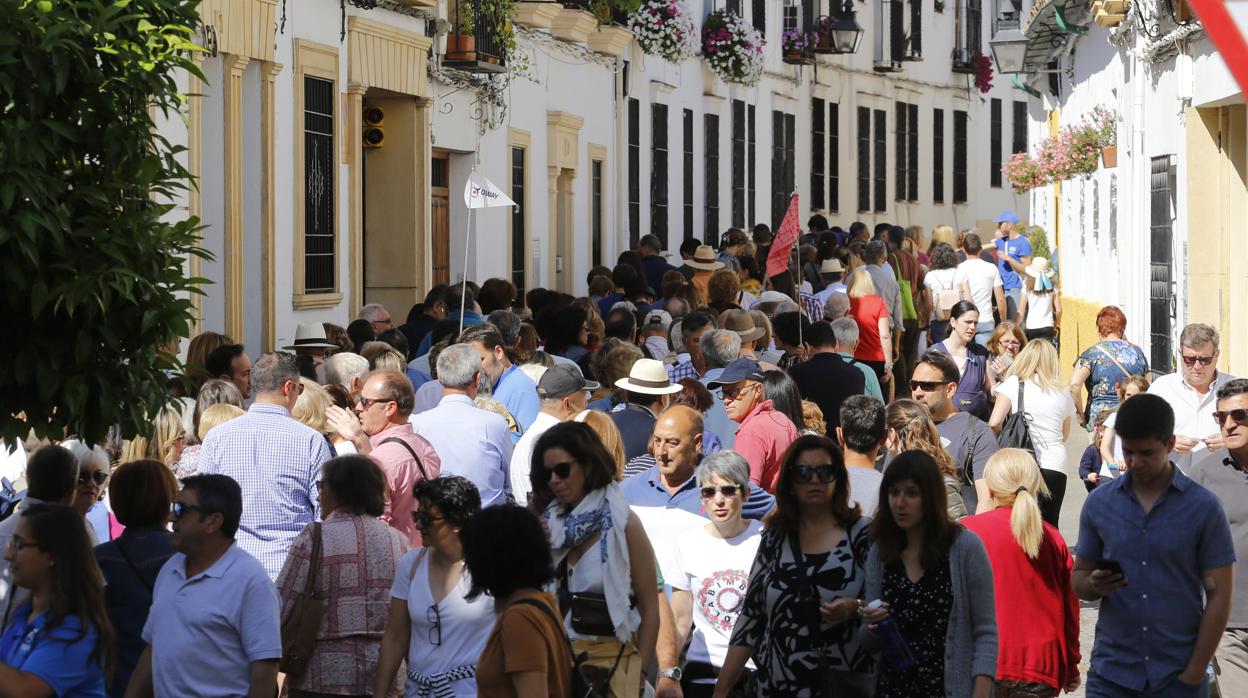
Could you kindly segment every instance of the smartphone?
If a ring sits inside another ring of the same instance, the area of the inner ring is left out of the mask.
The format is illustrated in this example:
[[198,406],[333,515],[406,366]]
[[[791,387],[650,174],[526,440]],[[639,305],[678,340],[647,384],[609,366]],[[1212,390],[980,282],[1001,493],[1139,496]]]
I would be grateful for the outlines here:
[[1103,559],[1097,561],[1096,566],[1097,570],[1106,570],[1114,574],[1125,576],[1121,565],[1117,560]]

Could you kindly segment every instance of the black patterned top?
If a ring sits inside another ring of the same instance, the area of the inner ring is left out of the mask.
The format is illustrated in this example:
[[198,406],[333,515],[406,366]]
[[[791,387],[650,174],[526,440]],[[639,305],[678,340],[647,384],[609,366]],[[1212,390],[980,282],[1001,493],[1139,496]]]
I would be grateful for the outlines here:
[[945,695],[944,659],[949,619],[953,604],[953,596],[950,570],[947,562],[934,569],[926,570],[917,583],[911,582],[900,562],[885,566],[883,582],[884,600],[889,603],[891,616],[918,661],[917,665],[901,673],[891,671],[886,664],[882,667],[878,695],[882,698],[928,698]]
[[[764,531],[750,574],[747,595],[731,637],[731,645],[750,645],[758,672],[760,695],[790,696],[797,698],[812,696],[817,684],[818,658],[810,639],[810,618],[820,618],[818,604],[798,571],[789,537],[774,528]],[[868,536],[869,519],[863,516],[849,528],[845,537],[827,554],[803,555],[808,583],[817,587],[820,601],[826,602],[845,597],[860,598],[865,586],[865,567],[869,545]],[[837,670],[870,673],[874,668],[874,658],[859,645],[857,621],[837,626],[828,625],[819,621],[819,633],[829,667]]]

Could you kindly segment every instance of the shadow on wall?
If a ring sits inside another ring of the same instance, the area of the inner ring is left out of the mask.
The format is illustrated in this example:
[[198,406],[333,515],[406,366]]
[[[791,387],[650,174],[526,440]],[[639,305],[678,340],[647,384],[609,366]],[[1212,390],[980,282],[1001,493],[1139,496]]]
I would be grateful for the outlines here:
[[[1099,342],[1100,338],[1096,328],[1096,316],[1105,304],[1064,295],[1061,295],[1062,314],[1059,359],[1062,368],[1064,381],[1069,379],[1075,362],[1081,352]],[[1128,327],[1134,319],[1128,318]],[[1143,321],[1136,317],[1134,321]]]

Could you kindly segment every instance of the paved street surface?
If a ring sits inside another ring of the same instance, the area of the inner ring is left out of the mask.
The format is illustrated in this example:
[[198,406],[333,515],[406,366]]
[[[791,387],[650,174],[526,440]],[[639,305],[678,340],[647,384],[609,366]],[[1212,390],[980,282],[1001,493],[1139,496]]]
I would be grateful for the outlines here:
[[[1087,497],[1087,492],[1078,475],[1080,457],[1090,442],[1090,435],[1078,425],[1074,425],[1067,443],[1067,459],[1066,470],[1068,477],[1068,484],[1060,519],[1060,530],[1072,552],[1077,542],[1079,517],[1083,504]],[[1097,608],[1096,603],[1081,602],[1081,620],[1080,631],[1081,661],[1080,667],[1082,678],[1086,680],[1094,636]],[[1085,696],[1082,683],[1075,693],[1062,695]]]

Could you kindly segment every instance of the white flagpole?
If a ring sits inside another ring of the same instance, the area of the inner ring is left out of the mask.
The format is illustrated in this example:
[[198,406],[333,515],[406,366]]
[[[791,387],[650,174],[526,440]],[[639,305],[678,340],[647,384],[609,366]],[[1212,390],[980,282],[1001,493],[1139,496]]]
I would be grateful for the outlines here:
[[467,276],[467,272],[470,250],[471,234],[475,218],[475,209],[469,209],[469,220],[465,237],[465,253],[462,278],[461,281],[461,303],[460,308],[461,314],[459,332],[462,335],[464,328],[464,321],[466,310],[464,306],[466,302]]

